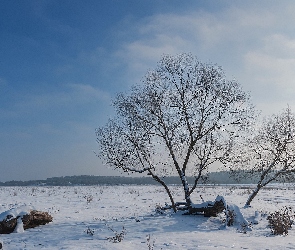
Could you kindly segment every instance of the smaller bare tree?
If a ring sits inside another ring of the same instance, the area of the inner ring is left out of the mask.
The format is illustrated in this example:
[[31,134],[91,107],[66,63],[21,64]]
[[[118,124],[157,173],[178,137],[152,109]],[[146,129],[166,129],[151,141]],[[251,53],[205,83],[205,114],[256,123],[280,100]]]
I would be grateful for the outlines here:
[[261,189],[271,182],[275,181],[286,182],[295,180],[295,116],[289,107],[278,115],[274,115],[265,120],[252,138],[247,140],[247,142],[241,147],[237,147],[241,150],[235,154],[231,169],[233,170],[232,174],[245,178],[258,177],[258,181],[256,187],[250,195],[246,202],[245,206],[249,206],[252,201]]

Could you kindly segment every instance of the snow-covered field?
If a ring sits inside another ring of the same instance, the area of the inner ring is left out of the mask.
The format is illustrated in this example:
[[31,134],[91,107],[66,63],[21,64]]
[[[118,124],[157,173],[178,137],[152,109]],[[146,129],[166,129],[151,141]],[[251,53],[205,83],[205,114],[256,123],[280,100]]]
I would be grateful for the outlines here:
[[[259,224],[252,224],[252,230],[245,234],[237,231],[235,227],[223,227],[224,214],[214,218],[206,218],[202,216],[189,216],[168,212],[161,214],[155,211],[156,205],[163,205],[169,199],[161,186],[82,186],[60,187],[0,187],[0,214],[12,208],[32,207],[38,210],[49,212],[54,218],[52,223],[32,229],[27,230],[22,233],[14,233],[7,235],[0,235],[0,240],[3,244],[3,249],[26,249],[30,250],[35,249],[120,249],[153,250],[165,249],[295,249],[295,228],[290,230],[288,236],[273,236],[267,226],[266,213],[272,212],[286,206],[292,206],[295,210],[295,186],[289,186],[272,186],[272,188],[262,190],[253,201],[251,208],[242,208],[250,192],[247,188],[224,186],[216,186],[200,187],[193,197],[194,203],[201,203],[200,194],[207,200],[214,201],[217,195],[222,195],[228,203],[239,205],[245,218],[249,221],[257,220]],[[177,201],[181,201],[182,195],[181,187],[173,186],[173,193]],[[112,238],[117,233],[123,232],[123,241],[116,243],[112,242]]]

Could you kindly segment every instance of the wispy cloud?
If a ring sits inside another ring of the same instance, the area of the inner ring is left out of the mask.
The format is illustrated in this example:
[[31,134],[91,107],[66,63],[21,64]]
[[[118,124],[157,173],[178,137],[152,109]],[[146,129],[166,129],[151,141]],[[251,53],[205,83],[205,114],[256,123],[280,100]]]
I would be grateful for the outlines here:
[[77,101],[83,102],[87,102],[92,100],[99,101],[97,100],[104,101],[108,101],[110,100],[110,96],[109,93],[105,92],[100,89],[88,84],[83,84],[73,83],[67,85],[71,91],[69,92],[69,96],[72,98],[76,98]]
[[[295,23],[295,16],[291,14],[295,7],[295,3],[291,1],[284,1],[280,3],[264,5],[265,4],[250,1],[247,5],[232,5],[218,12],[212,12],[201,10],[188,12],[180,15],[174,14],[164,14],[152,16],[137,24],[137,29],[133,35],[134,39],[129,39],[116,53],[119,59],[127,64],[129,71],[136,75],[138,79],[143,76],[147,69],[155,67],[162,54],[175,54],[185,52],[191,52],[196,55],[202,60],[215,62],[224,67],[229,76],[233,76],[243,83],[246,89],[251,91],[258,107],[267,112],[267,102],[272,102],[281,104],[290,100],[288,93],[295,93],[294,81],[295,77],[294,69],[295,63],[295,32],[289,29],[291,23]],[[266,86],[270,86],[267,96],[263,90]],[[291,104],[295,106],[295,99]],[[273,99],[269,100],[270,95]]]
[[90,85],[84,84],[71,83],[65,85],[61,88],[57,90],[51,92],[47,92],[39,94],[29,94],[21,100],[15,104],[16,108],[23,111],[28,112],[33,112],[37,110],[44,110],[52,108],[60,107],[75,106],[84,105],[93,102],[98,102],[100,101],[105,102],[109,102],[110,97],[108,93],[102,91],[98,88]]

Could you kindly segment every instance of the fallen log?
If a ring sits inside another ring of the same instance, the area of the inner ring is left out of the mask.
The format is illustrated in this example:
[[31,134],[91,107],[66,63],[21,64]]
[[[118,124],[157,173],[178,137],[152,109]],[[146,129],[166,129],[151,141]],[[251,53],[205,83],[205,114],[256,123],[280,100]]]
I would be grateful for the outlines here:
[[13,232],[17,224],[17,218],[13,218],[13,216],[11,215],[7,215],[7,217],[3,220],[0,222],[0,234],[9,234]]
[[50,222],[52,222],[53,218],[51,215],[46,212],[45,212],[33,210],[28,214],[27,214],[22,217],[22,221],[24,226],[24,230],[36,227],[40,225],[44,225]]
[[216,217],[218,214],[223,212],[226,208],[226,204],[223,198],[224,197],[218,196],[217,197],[214,202],[211,201],[205,202],[201,204],[193,204],[189,209],[189,214],[197,214],[201,213],[206,217]]
[[[187,212],[183,214],[187,215],[194,214],[196,215],[201,214],[205,216],[206,217],[216,217],[218,214],[223,212],[226,208],[226,203],[223,197],[221,196],[217,196],[214,202],[210,201],[204,202],[200,204],[191,204],[189,207],[186,202],[177,202],[176,201],[175,206],[178,211],[187,211]],[[171,206],[167,205],[166,206],[161,208],[163,210],[167,210],[172,208]]]
[[25,230],[27,229],[36,227],[40,225],[44,225],[50,222],[52,222],[52,216],[46,212],[32,210],[28,212],[22,212],[18,214],[16,214],[10,211],[1,214],[0,217],[1,218],[0,225],[0,234],[9,234],[13,232],[15,232],[16,229],[18,224],[22,223],[22,228],[16,230]]

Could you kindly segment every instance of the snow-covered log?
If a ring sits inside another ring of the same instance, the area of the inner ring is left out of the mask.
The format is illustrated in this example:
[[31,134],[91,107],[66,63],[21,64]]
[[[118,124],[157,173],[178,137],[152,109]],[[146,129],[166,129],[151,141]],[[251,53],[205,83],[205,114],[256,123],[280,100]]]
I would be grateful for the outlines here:
[[27,229],[36,227],[40,225],[44,225],[52,221],[52,216],[46,212],[39,211],[28,209],[30,208],[24,207],[26,208],[18,208],[9,210],[0,214],[0,234],[8,234],[14,232],[18,233],[22,232]]
[[[188,206],[187,202],[176,202],[175,204],[176,210],[188,211],[184,214],[201,214],[205,216],[206,217],[216,217],[218,214],[223,212],[226,208],[226,203],[223,197],[218,195],[215,200],[214,202],[210,201],[207,201],[200,204],[196,204],[192,203]],[[165,205],[167,206],[160,208],[163,210],[171,209],[173,207],[170,205]]]
[[210,201],[204,202],[200,204],[192,204],[192,205],[189,209],[189,213],[192,214],[203,213],[205,217],[215,217],[220,213],[224,211],[226,207],[226,204],[224,198],[218,195],[214,202]]

